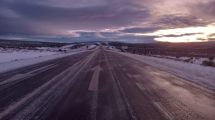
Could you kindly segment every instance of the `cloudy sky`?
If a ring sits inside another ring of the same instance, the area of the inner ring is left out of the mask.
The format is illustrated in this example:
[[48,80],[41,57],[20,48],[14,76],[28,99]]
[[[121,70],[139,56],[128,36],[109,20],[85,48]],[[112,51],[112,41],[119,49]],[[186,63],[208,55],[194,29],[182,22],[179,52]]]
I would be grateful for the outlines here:
[[210,41],[215,40],[215,0],[33,0],[1,0],[0,9],[0,38],[21,39],[25,38],[42,39],[56,39],[60,41],[65,38],[71,40],[93,40],[94,38],[102,40],[115,40],[129,42],[152,42],[156,41],[181,42],[193,42]]

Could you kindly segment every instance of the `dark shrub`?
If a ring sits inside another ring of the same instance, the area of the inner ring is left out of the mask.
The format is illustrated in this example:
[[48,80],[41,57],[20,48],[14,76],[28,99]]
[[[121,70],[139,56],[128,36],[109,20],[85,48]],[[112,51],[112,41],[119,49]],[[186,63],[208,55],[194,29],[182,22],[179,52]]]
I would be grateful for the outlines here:
[[177,59],[181,58],[179,57],[181,56],[176,56]]
[[206,66],[210,66],[215,67],[215,63],[212,61],[210,61],[206,60],[202,62],[202,65]]
[[214,59],[214,57],[209,57],[208,59],[211,61],[215,60]]

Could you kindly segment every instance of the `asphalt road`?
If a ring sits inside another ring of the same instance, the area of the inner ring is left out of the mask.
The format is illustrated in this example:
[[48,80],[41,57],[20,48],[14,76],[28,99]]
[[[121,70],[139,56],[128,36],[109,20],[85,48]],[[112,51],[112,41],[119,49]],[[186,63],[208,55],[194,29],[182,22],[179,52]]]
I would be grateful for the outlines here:
[[77,54],[71,56],[34,65],[15,70],[5,73],[0,74],[0,119],[3,120],[214,120],[215,116],[215,91],[209,90],[200,86],[178,77],[169,73],[150,66],[146,64],[124,56],[112,51],[109,51],[104,48],[98,48],[98,49]]

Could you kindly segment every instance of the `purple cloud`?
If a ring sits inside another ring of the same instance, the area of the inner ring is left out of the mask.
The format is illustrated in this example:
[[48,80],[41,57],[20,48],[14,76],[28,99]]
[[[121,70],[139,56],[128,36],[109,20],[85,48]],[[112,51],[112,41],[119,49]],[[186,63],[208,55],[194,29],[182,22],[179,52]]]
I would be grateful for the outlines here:
[[[129,39],[137,37],[131,34],[140,33],[144,33],[153,32],[157,30],[164,29],[200,26],[205,26],[214,22],[215,20],[215,0],[207,0],[203,1],[199,0],[190,0],[189,2],[186,0],[175,1],[171,0],[92,0],[88,1],[84,0],[38,0],[34,1],[24,0],[2,0],[0,6],[0,35],[14,34],[43,35],[68,35],[68,31],[79,30],[85,31],[85,32],[89,31],[93,32],[98,35],[104,34],[105,37],[110,38],[119,38],[119,35],[132,33],[129,35]],[[110,31],[103,32],[105,29],[110,29]],[[114,32],[109,32],[112,30]]]

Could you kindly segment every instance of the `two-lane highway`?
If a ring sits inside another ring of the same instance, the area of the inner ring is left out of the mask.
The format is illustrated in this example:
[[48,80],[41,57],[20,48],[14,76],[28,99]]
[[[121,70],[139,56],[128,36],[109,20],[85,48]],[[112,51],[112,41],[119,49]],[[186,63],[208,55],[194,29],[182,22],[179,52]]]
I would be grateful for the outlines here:
[[77,54],[67,57],[42,63],[35,65],[0,74],[0,119],[7,120],[32,120],[30,119],[39,120],[43,119],[46,120],[213,120],[215,117],[215,92],[202,87],[164,71],[157,69],[146,64],[127,57],[112,51],[109,51],[102,47],[91,51],[90,51]]

